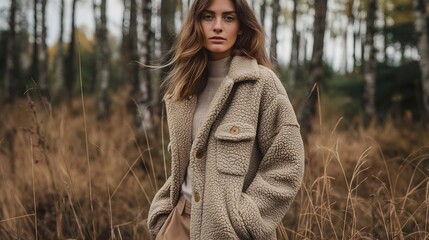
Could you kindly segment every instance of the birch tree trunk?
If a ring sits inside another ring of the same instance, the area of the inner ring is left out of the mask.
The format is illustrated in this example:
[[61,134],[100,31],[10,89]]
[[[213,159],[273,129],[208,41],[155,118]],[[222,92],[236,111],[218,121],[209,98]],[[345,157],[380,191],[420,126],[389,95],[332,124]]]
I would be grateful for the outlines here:
[[416,14],[415,21],[415,29],[418,36],[418,42],[417,46],[420,57],[419,65],[420,65],[422,85],[423,97],[423,101],[425,112],[426,117],[429,117],[429,54],[427,22],[426,4],[424,0],[414,0],[415,14]]
[[365,81],[365,101],[366,99],[365,108],[365,112],[368,117],[374,117],[376,113],[375,99],[376,67],[375,51],[374,40],[375,31],[376,5],[376,0],[368,0],[367,13],[367,20],[366,18],[367,25],[366,30],[365,53],[365,58],[367,59],[365,62],[365,75],[364,73]]
[[139,67],[136,61],[139,61],[138,46],[137,23],[137,4],[136,0],[130,0],[129,17],[129,23],[128,40],[126,48],[127,54],[129,58],[127,63],[129,63],[127,68],[129,72],[130,81],[131,85],[131,89],[130,96],[131,102],[129,102],[130,110],[135,110],[137,106],[138,99],[139,79]]
[[277,45],[278,41],[277,36],[277,32],[279,21],[279,17],[281,9],[280,10],[280,5],[279,1],[275,0],[273,0],[271,5],[272,9],[272,22],[271,33],[270,52],[270,57],[272,62],[277,70],[278,70],[278,66]]
[[311,85],[311,90],[307,102],[304,104],[302,104],[299,115],[299,120],[301,124],[301,130],[304,140],[307,141],[308,134],[313,130],[311,123],[312,120],[316,114],[316,106],[318,98],[319,90],[318,92],[319,85],[322,80],[323,76],[323,61],[324,39],[326,26],[326,22],[327,0],[315,0],[315,14],[313,34],[314,43],[313,48],[312,57],[309,68],[309,78]]
[[366,37],[365,33],[366,29],[364,28],[365,24],[365,19],[362,17],[360,17],[359,22],[359,31],[358,29],[359,34],[360,52],[360,70],[361,72],[365,72],[365,66],[366,62],[365,55],[365,42]]
[[63,41],[64,29],[64,20],[65,0],[61,0],[60,11],[60,30],[59,37],[57,45],[58,45],[57,53],[55,61],[56,61],[55,76],[55,84],[53,97],[54,97],[55,102],[61,98],[63,98],[62,97],[64,93],[64,45]]
[[356,26],[355,21],[354,19],[353,30],[353,40],[352,44],[353,44],[352,50],[353,66],[352,72],[354,73],[356,71],[357,65],[356,48],[357,43],[357,39],[359,35],[359,27],[356,31]]
[[162,54],[166,54],[171,48],[173,44],[175,35],[175,27],[174,18],[176,9],[177,1],[178,0],[162,0],[161,5],[161,48]]
[[130,22],[130,0],[124,0],[124,7],[122,23],[122,32],[121,53],[121,69],[123,78],[127,84],[130,83],[131,75],[129,69],[129,63],[131,58],[130,55],[129,44],[130,46],[130,36],[129,32],[130,26],[129,20]]
[[47,0],[41,0],[41,4],[40,8],[41,14],[41,22],[40,20],[41,27],[40,42],[38,54],[39,64],[39,73],[38,82],[42,98],[50,99],[49,98],[49,90],[48,67],[48,51],[46,41],[47,36],[46,17],[46,8]]
[[291,55],[288,72],[289,73],[289,77],[288,88],[293,90],[289,91],[289,95],[292,99],[293,97],[293,93],[294,93],[293,89],[295,88],[297,71],[298,70],[299,48],[299,37],[297,31],[297,12],[298,0],[293,0],[294,4],[293,8],[292,17],[293,24],[292,29],[292,44]]
[[75,16],[77,0],[73,0],[72,4],[72,8],[71,33],[71,38],[68,50],[68,54],[66,60],[66,67],[67,65],[66,72],[65,85],[66,87],[69,106],[71,103],[73,92],[73,88],[75,83],[76,75],[75,51],[76,44],[75,29]]
[[384,59],[383,59],[385,63],[387,62],[388,58],[387,54],[388,40],[386,31],[388,24],[388,9],[387,4],[388,6],[388,0],[384,0],[383,3],[383,27],[384,31],[383,38],[383,49]]
[[129,27],[130,55],[132,63],[131,68],[131,77],[133,85],[134,86],[138,86],[139,82],[138,78],[139,66],[135,63],[139,60],[138,51],[138,43],[137,22],[137,4],[136,0],[131,0],[130,9],[130,23]]
[[346,30],[345,28],[344,39],[345,44],[344,51],[344,57],[345,73],[348,73],[348,64],[349,66],[348,59],[348,51],[347,53],[348,47],[348,38],[350,31],[351,31],[354,36],[353,25],[354,27],[354,14],[353,12],[354,0],[348,0],[347,5],[347,18],[348,20]]
[[17,5],[16,0],[11,0],[11,3],[9,13],[9,26],[7,42],[6,59],[6,65],[4,83],[4,93],[3,98],[5,102],[11,102],[14,96],[14,92],[12,86],[13,81],[16,76],[14,76],[15,64],[14,55],[16,30],[15,25],[16,27],[16,13]]
[[262,0],[262,3],[260,7],[260,18],[261,24],[264,29],[265,26],[265,20],[266,12],[267,0]]
[[109,116],[109,111],[110,103],[109,98],[107,92],[109,84],[109,66],[110,58],[108,42],[107,36],[108,36],[107,26],[106,9],[106,0],[102,0],[98,5],[95,0],[93,0],[93,4],[95,20],[96,30],[96,71],[97,99],[97,119],[104,119]]
[[34,0],[33,3],[33,14],[34,12],[33,19],[33,44],[32,49],[33,47],[32,58],[32,68],[31,66],[32,77],[36,83],[38,82],[39,72],[38,74],[39,68],[39,53],[38,55],[39,47],[39,36],[38,25],[39,23],[38,18],[39,10],[38,12],[39,1],[41,0]]
[[[171,55],[170,51],[173,45],[175,36],[176,35],[174,25],[174,17],[176,9],[177,1],[179,0],[161,0],[161,9],[160,13],[161,21],[161,56],[166,56],[162,58],[164,61],[170,59]],[[160,79],[164,79],[167,73],[171,69],[169,67],[165,68],[160,71]],[[160,104],[162,101],[162,95],[158,93],[158,98],[156,102],[158,103],[157,109],[155,110],[159,116],[158,112],[160,113],[159,109],[161,109]]]
[[[150,70],[146,67],[141,67],[139,75],[139,85],[137,86],[136,93],[137,107],[136,118],[137,128],[138,134],[142,134],[145,131],[151,132],[154,128],[153,115],[153,109],[151,89],[151,74]],[[152,0],[142,0],[142,34],[139,51],[140,62],[146,65],[150,65],[150,51],[151,45],[153,41],[153,32],[151,31],[152,5]]]

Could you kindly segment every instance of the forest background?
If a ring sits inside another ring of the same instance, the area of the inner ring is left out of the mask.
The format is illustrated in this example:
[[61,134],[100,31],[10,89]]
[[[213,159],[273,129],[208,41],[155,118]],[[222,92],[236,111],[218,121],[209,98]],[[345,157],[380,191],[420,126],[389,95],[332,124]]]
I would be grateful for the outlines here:
[[[149,205],[153,197],[170,173],[170,159],[167,151],[168,137],[160,83],[167,69],[156,70],[140,67],[138,63],[161,64],[167,59],[176,34],[190,4],[190,0],[32,0],[7,0],[0,7],[0,239],[150,239],[145,222]],[[279,239],[429,239],[429,124],[429,54],[428,21],[429,0],[248,0],[267,33],[267,50],[295,108],[300,123],[306,151],[306,170],[301,190],[277,231]],[[110,28],[107,9],[116,7],[122,22]],[[83,8],[92,15],[84,17],[95,31],[75,22]],[[48,3],[57,6],[55,11],[47,11]],[[53,25],[58,26],[58,32],[47,31]],[[59,19],[51,23],[46,19]]]

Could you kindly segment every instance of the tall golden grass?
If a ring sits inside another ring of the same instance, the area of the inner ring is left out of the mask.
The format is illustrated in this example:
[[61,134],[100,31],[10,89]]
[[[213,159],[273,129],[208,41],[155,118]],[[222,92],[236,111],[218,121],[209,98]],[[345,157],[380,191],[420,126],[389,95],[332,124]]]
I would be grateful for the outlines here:
[[[166,129],[159,129],[155,134],[156,138],[139,140],[136,136],[132,115],[126,111],[127,90],[115,93],[110,118],[101,122],[96,120],[95,98],[90,96],[72,102],[71,108],[66,104],[54,107],[39,101],[19,100],[12,105],[0,106],[0,239],[150,239],[145,222],[149,204],[157,189],[162,185],[169,170],[169,159],[161,140],[169,138]],[[346,122],[339,120],[331,123],[327,121],[310,136],[306,149],[306,167],[304,181],[297,197],[278,229],[278,239],[429,239],[429,135],[423,126],[389,121],[382,125],[374,124],[365,128],[358,124],[350,128]],[[83,101],[86,108],[83,118]]]

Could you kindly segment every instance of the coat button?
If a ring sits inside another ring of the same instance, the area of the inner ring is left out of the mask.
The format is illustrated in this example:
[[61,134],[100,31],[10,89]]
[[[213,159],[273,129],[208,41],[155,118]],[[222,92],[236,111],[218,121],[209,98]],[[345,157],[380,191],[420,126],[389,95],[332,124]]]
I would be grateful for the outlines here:
[[193,196],[194,196],[194,200],[195,202],[199,202],[200,200],[200,196],[198,192],[195,192]]
[[232,128],[231,126],[230,133],[230,134],[234,135],[238,135],[240,131],[238,127],[234,126]]
[[204,153],[205,152],[201,149],[198,149],[195,154],[196,158],[201,159],[203,157]]

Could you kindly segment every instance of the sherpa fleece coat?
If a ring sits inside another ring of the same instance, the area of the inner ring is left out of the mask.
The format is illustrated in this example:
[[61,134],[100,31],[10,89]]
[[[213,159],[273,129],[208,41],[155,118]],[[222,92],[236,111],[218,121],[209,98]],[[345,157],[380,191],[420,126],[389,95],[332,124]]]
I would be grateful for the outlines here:
[[236,55],[232,60],[228,75],[219,88],[209,108],[207,117],[193,142],[191,138],[192,121],[197,99],[195,95],[186,100],[176,101],[166,98],[167,119],[170,135],[172,174],[153,199],[148,216],[148,226],[151,233],[155,236],[178,201],[181,193],[181,186],[184,180],[188,162],[193,173],[192,184],[193,189],[190,228],[190,236],[192,240],[257,239],[276,239],[276,228],[282,219],[300,187],[304,166],[304,157],[303,144],[296,117],[285,90],[280,81],[270,69],[257,64],[256,60]]

